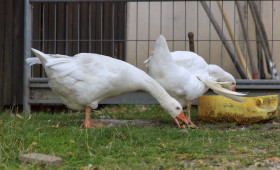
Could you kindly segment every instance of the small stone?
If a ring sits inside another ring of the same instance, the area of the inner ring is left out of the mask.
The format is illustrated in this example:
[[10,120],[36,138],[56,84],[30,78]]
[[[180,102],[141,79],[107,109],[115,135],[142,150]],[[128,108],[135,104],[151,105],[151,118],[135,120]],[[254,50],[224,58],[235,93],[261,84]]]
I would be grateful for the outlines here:
[[93,167],[92,166],[94,165],[90,164],[88,166],[89,169]]
[[110,119],[110,116],[108,115],[102,115],[101,114],[100,119]]
[[62,159],[58,157],[48,155],[44,154],[36,153],[31,153],[27,154],[24,154],[19,156],[19,160],[26,163],[37,164],[47,166],[61,165],[62,163]]
[[181,129],[180,132],[183,133],[188,133],[188,130],[186,129]]

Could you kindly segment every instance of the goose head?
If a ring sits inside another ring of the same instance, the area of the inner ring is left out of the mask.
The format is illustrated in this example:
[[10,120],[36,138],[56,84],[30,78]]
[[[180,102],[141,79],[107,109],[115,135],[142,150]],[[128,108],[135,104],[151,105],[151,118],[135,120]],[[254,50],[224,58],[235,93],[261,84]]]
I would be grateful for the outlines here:
[[226,72],[224,73],[225,77],[223,79],[224,82],[229,82],[227,83],[222,85],[224,89],[225,88],[229,90],[233,90],[234,89],[236,85],[236,81],[234,77],[230,74]]
[[210,75],[216,79],[217,83],[221,85],[224,88],[229,90],[233,90],[234,89],[236,85],[236,81],[234,77],[229,73],[225,71],[220,67],[216,65],[209,64],[210,74]]
[[172,98],[170,99],[172,100],[170,100],[164,104],[162,106],[173,119],[177,126],[180,128],[180,124],[179,120],[183,121],[184,123],[188,124],[188,122],[183,112],[183,110],[181,104],[176,100]]

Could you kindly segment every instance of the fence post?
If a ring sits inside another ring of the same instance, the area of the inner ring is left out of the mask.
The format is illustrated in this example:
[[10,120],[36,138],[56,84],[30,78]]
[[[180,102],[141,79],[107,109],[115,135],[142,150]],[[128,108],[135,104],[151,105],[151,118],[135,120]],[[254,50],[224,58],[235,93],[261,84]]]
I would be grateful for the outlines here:
[[23,65],[24,63],[23,69],[24,67],[23,82],[23,109],[24,113],[28,113],[30,112],[29,97],[30,99],[29,85],[29,81],[31,74],[31,70],[30,66],[26,63],[25,59],[31,56],[31,5],[29,2],[29,0],[24,0],[24,58]]

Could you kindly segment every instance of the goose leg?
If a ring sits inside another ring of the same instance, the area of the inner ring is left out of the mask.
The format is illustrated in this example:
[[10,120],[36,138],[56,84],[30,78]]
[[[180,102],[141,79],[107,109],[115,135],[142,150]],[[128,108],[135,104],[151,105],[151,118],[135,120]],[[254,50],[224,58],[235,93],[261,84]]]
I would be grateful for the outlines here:
[[194,129],[198,128],[191,120],[190,112],[191,108],[191,103],[192,105],[193,100],[187,100],[187,113],[186,117],[189,124],[188,123],[188,127],[192,128],[196,128]]
[[88,105],[86,108],[85,122],[84,120],[84,123],[82,125],[87,128],[96,128],[103,127],[105,126],[101,123],[95,123],[91,121],[91,117],[90,115],[91,109]]

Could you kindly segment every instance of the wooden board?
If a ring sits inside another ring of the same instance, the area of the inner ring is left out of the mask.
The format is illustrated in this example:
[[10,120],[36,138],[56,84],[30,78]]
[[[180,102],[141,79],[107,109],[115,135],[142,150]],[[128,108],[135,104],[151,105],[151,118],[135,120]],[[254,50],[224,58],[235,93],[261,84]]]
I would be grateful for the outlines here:
[[[126,15],[125,17],[126,2],[55,2],[49,3],[37,2],[32,4],[32,47],[43,51],[50,54],[58,53],[70,55],[74,55],[80,52],[89,52],[108,55],[124,60],[125,44],[124,40],[125,38]],[[23,91],[22,87],[23,69],[23,39],[24,15],[23,0],[0,0],[0,105],[5,105],[22,104],[22,96]],[[45,77],[44,69],[40,66],[32,66],[32,77]],[[112,42],[112,40],[123,40],[118,42]],[[56,40],[63,40],[56,42]]]
[[73,3],[67,3],[66,10],[66,23],[67,21],[66,28],[66,36],[68,41],[66,41],[66,49],[65,54],[68,55],[73,55],[72,52],[72,41],[70,41],[74,38],[72,38],[73,36],[72,34],[73,30],[73,26],[72,28],[73,22],[72,23],[73,19]]
[[[3,68],[4,64],[4,30],[5,22],[4,17],[5,11],[4,4],[4,0],[0,0],[0,89],[3,89],[3,84],[4,70],[4,66]],[[3,105],[3,98],[2,93],[3,95],[3,90],[0,90],[0,105]]]
[[72,40],[76,40],[74,41],[72,43],[72,51],[71,55],[75,55],[75,54],[79,53],[79,42],[77,40],[79,40],[79,13],[80,7],[79,3],[73,3],[72,10],[72,17],[73,15],[72,20]]
[[11,90],[12,82],[12,57],[13,48],[12,50],[13,44],[12,40],[13,34],[13,1],[11,0],[9,1],[5,1],[4,7],[5,9],[4,16],[5,14],[5,25],[4,32],[5,30],[4,41],[5,45],[4,46],[4,64],[3,69],[4,67],[3,82],[3,95],[2,93],[3,100],[3,104],[6,105],[12,103],[13,103],[12,98]]
[[102,45],[101,47],[102,42],[97,40],[101,40],[102,36],[102,32],[101,28],[102,18],[103,4],[99,2],[93,2],[95,3],[91,3],[91,21],[92,25],[91,30],[92,31],[91,38],[92,40],[96,40],[97,41],[93,41],[91,45],[91,50],[94,54],[95,53],[101,54],[102,52]]
[[89,52],[89,41],[86,41],[90,39],[89,36],[89,3],[85,2],[82,2],[80,5],[81,8],[80,13],[80,30],[79,29],[80,35],[80,41],[81,39],[80,46],[80,51],[78,52]]
[[57,40],[58,40],[57,44],[57,48],[56,53],[61,54],[65,54],[66,51],[65,51],[66,29],[66,18],[65,20],[66,12],[66,3],[57,3],[57,18],[56,22],[57,32]]
[[23,59],[22,55],[23,53],[23,38],[24,32],[22,28],[23,24],[24,17],[24,11],[22,10],[23,2],[25,1],[18,1],[14,0],[13,9],[14,7],[13,22],[13,36],[12,41],[13,41],[12,64],[12,83],[11,90],[13,101],[16,104],[22,103],[23,83]]

